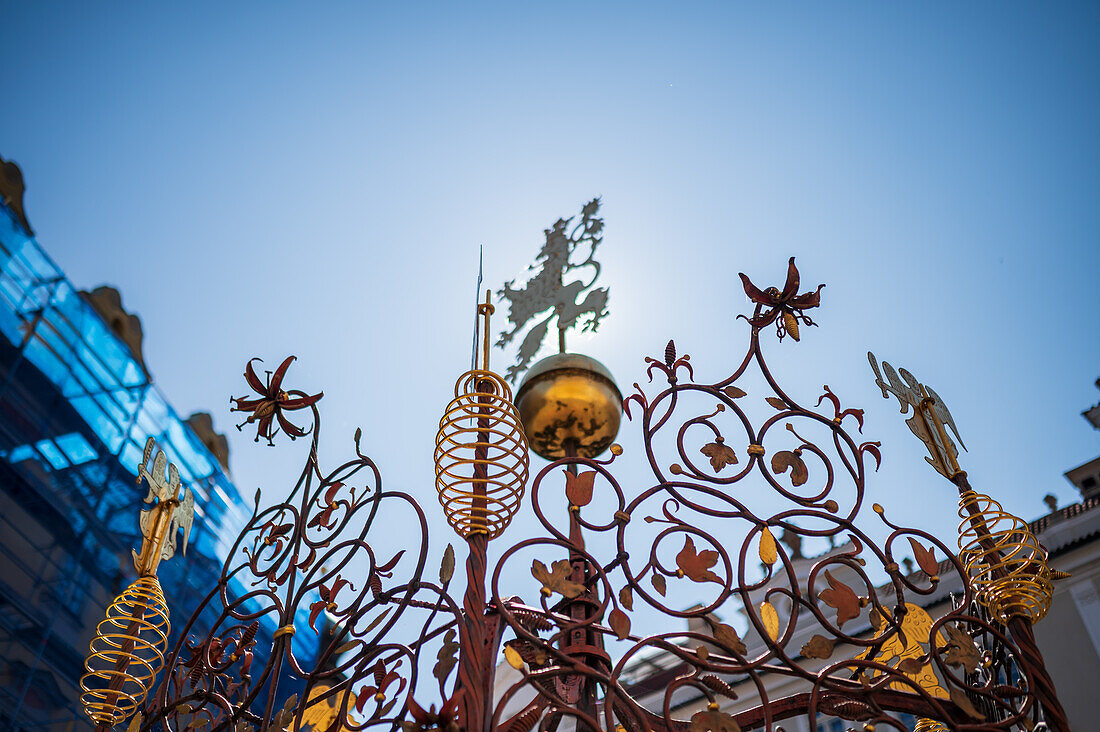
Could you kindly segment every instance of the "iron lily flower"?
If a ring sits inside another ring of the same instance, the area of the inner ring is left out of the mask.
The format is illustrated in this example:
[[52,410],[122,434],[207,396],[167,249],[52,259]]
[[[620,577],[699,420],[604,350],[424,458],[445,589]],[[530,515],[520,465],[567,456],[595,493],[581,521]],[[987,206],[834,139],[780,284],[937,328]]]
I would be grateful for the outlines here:
[[780,340],[788,333],[795,341],[799,341],[799,321],[808,326],[816,325],[803,311],[810,308],[817,307],[820,303],[820,291],[825,285],[819,285],[816,291],[799,294],[800,278],[795,262],[795,258],[791,257],[789,261],[787,280],[782,291],[773,286],[762,291],[755,286],[744,273],[739,273],[747,296],[758,305],[752,318],[748,318],[750,324],[755,328],[763,328],[773,322],[777,322],[777,333]]
[[444,703],[438,712],[435,711],[435,705],[431,705],[427,711],[418,705],[410,696],[408,700],[408,709],[412,719],[401,723],[403,732],[458,732],[457,716],[459,699],[459,693],[457,692]]
[[286,392],[282,388],[282,383],[289,365],[295,360],[296,356],[288,356],[273,373],[269,372],[266,383],[260,380],[253,367],[253,362],[262,360],[258,358],[251,359],[247,364],[244,376],[248,384],[260,396],[256,398],[242,397],[230,399],[236,404],[230,410],[236,412],[251,412],[244,422],[237,426],[238,430],[243,429],[244,425],[256,422],[258,427],[256,441],[262,437],[268,440],[269,445],[273,445],[273,438],[278,432],[275,421],[292,440],[305,435],[306,431],[290,422],[283,412],[303,409],[312,406],[323,396],[323,392],[311,396],[299,391]]

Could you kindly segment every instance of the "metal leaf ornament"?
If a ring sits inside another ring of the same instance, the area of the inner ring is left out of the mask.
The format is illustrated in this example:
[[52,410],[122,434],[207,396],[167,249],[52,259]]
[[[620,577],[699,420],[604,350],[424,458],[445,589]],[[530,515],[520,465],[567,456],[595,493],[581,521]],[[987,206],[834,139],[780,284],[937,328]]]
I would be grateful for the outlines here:
[[699,451],[709,458],[712,467],[716,473],[721,471],[728,465],[736,465],[738,461],[734,450],[724,443],[721,437],[714,442],[708,443]]
[[697,551],[691,537],[685,537],[685,544],[676,558],[677,565],[683,575],[696,582],[711,582],[722,583],[721,578],[710,569],[718,563],[719,553],[714,550]]
[[912,537],[908,537],[918,565],[925,574],[932,578],[938,576],[939,567],[939,563],[934,556],[934,550],[927,549]]
[[533,576],[543,584],[542,593],[549,597],[552,593],[557,592],[568,598],[575,598],[585,591],[584,585],[573,581],[570,577],[573,571],[572,565],[569,560],[560,560],[553,562],[549,570],[541,560],[534,560],[531,571]]
[[824,603],[835,609],[838,627],[842,627],[844,623],[859,616],[860,612],[860,603],[858,595],[846,584],[836,579],[829,571],[825,570],[825,575],[830,587],[820,592],[818,596]]
[[962,666],[969,673],[974,673],[981,663],[981,654],[970,635],[955,623],[946,623],[943,627],[949,638],[944,655],[944,659],[947,664],[954,666]]
[[568,499],[572,505],[580,507],[588,505],[592,499],[594,484],[594,480],[596,476],[595,471],[588,471],[575,475],[567,471],[565,472],[566,484],[566,494]]
[[801,649],[801,653],[805,658],[827,659],[832,655],[834,647],[834,642],[819,634],[814,634],[808,643],[803,645]]
[[741,728],[732,716],[716,709],[698,712],[692,716],[688,729],[689,732],[740,732]]
[[723,623],[713,623],[712,628],[713,636],[718,643],[737,654],[744,656],[747,652],[747,648],[737,632],[733,627]]
[[787,451],[779,451],[774,454],[771,461],[772,469],[774,473],[784,473],[789,467],[791,481],[793,486],[797,487],[805,484],[808,478],[808,470],[805,463],[797,452]]
[[631,625],[628,617],[623,611],[616,608],[609,613],[608,623],[611,628],[619,640],[626,640],[630,633],[630,629]]

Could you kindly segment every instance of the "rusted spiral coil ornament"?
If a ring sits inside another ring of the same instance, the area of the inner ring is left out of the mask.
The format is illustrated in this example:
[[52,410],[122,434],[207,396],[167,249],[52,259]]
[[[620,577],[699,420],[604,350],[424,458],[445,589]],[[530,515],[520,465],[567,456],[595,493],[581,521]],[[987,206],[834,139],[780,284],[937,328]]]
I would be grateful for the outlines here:
[[81,701],[87,715],[98,724],[116,725],[126,720],[144,700],[163,662],[170,627],[168,608],[159,582],[155,576],[141,576],[108,606],[105,619],[99,623],[85,663],[86,673],[81,679]]
[[456,384],[454,397],[442,417],[436,439],[435,457],[436,485],[439,499],[449,523],[463,539],[480,532],[493,539],[503,532],[518,509],[525,490],[529,467],[528,445],[507,383],[498,375],[488,370],[473,370],[461,375]]
[[960,555],[975,588],[977,601],[993,615],[1003,621],[1014,616],[1026,617],[1033,623],[1041,619],[1049,609],[1053,595],[1053,586],[1046,551],[1024,521],[1004,510],[1000,504],[989,496],[966,490],[960,497],[959,517],[963,519],[959,528]]

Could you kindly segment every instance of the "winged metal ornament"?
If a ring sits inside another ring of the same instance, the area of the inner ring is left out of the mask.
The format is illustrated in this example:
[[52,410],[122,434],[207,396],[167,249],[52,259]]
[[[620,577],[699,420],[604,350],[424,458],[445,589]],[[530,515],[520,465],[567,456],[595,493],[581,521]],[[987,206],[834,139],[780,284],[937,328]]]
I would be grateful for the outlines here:
[[150,488],[143,501],[154,506],[141,512],[139,520],[143,541],[141,554],[132,550],[135,567],[140,573],[152,572],[160,561],[169,559],[174,555],[176,547],[176,531],[183,530],[183,554],[186,555],[186,549],[194,518],[194,498],[190,489],[185,487],[180,495],[181,482],[177,467],[168,461],[162,449],[153,457],[151,470],[147,467],[156,445],[154,437],[148,437],[142,461],[138,468],[138,482],[145,481]]
[[887,362],[883,361],[880,368],[873,353],[868,352],[868,358],[876,379],[875,383],[881,390],[884,398],[894,395],[899,401],[901,414],[907,414],[911,406],[914,413],[906,422],[912,432],[926,444],[930,454],[925,460],[949,480],[961,472],[957,461],[958,451],[944,427],[948,426],[961,446],[966,449],[951,415],[943,401],[934,390],[922,384],[904,368],[895,369]]
[[[521,343],[516,364],[508,367],[506,376],[512,382],[527,368],[542,345],[552,321],[556,318],[559,335],[559,351],[565,353],[565,331],[581,323],[583,331],[596,331],[601,320],[607,313],[608,288],[592,288],[600,272],[600,265],[594,259],[595,251],[602,241],[603,219],[597,216],[601,199],[596,198],[583,205],[579,221],[573,223],[575,217],[557,220],[551,229],[544,230],[545,242],[532,269],[540,269],[522,288],[513,288],[514,280],[507,283],[498,293],[500,299],[508,301],[511,330],[502,333],[496,345],[502,348],[514,339],[533,318],[546,314],[544,318],[529,330]],[[567,273],[588,267],[592,277],[586,282],[581,279],[565,282]],[[571,261],[586,247],[587,257],[576,262]],[[586,292],[583,302],[577,299]]]

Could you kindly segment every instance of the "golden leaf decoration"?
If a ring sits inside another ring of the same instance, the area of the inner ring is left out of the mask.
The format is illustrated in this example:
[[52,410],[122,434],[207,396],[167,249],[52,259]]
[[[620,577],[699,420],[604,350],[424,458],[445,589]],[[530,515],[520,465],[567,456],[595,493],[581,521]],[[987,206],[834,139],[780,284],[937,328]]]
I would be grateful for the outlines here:
[[778,639],[779,635],[779,619],[778,614],[774,606],[769,601],[765,601],[760,604],[761,619],[764,625],[767,635],[774,641]]
[[732,399],[737,399],[746,396],[746,392],[739,388],[735,386],[728,386],[722,390],[725,395]]
[[767,397],[766,400],[767,403],[776,409],[781,411],[787,409],[787,404],[781,399],[777,397]]
[[437,662],[433,668],[433,675],[441,682],[447,678],[457,662],[457,656],[460,646],[456,639],[456,630],[452,628],[445,633],[443,644],[437,652]]
[[699,645],[695,650],[696,655],[701,662],[706,662],[709,657],[709,649],[705,646]]
[[516,670],[523,670],[524,662],[519,652],[510,645],[504,645],[504,653],[506,661]]
[[387,607],[358,635],[365,635],[379,625],[387,616],[392,608],[391,607]]
[[773,565],[777,560],[778,556],[776,541],[769,528],[765,526],[761,533],[759,548],[759,555],[762,562],[769,566]]

